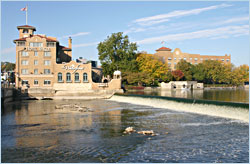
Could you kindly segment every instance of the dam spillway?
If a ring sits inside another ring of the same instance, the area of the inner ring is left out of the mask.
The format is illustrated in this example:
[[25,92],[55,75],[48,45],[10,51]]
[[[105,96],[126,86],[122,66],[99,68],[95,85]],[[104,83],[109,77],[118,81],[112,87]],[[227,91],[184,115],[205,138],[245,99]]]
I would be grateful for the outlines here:
[[166,97],[160,96],[138,95],[132,95],[134,94],[126,95],[118,94],[113,96],[110,100],[121,102],[131,103],[133,104],[151,106],[155,108],[164,108],[177,111],[188,112],[207,115],[217,117],[221,117],[240,120],[245,122],[249,122],[249,104],[247,103],[222,102],[221,101],[201,100],[200,100],[181,98]]

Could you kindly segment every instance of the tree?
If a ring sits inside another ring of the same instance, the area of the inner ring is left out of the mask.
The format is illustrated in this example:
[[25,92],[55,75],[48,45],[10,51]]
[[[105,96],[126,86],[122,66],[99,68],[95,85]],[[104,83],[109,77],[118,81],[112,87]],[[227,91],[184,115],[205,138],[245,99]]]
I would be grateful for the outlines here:
[[127,35],[123,36],[123,32],[117,32],[119,33],[114,33],[109,37],[108,35],[107,39],[102,42],[99,43],[97,48],[98,50],[99,59],[102,65],[104,76],[109,75],[112,77],[114,71],[118,69],[122,72],[131,71],[129,72],[134,72],[138,71],[138,68],[136,60],[137,54],[136,55],[137,47],[136,43],[130,43]]
[[223,67],[223,65],[220,61],[208,60],[203,62],[204,67],[205,79],[206,83],[211,83],[215,84],[216,83],[220,83],[224,82],[223,79],[225,71],[225,67]]
[[203,63],[198,63],[200,64],[194,65],[193,70],[193,78],[199,82],[205,82],[205,77],[206,77],[204,65]]
[[135,85],[135,84],[139,86],[142,86],[142,84],[151,85],[154,81],[153,77],[149,74],[146,72],[126,72],[123,74],[123,78],[126,79],[127,84],[131,84]]
[[14,71],[15,67],[15,63],[5,62],[1,62],[1,71],[4,72],[10,71]]
[[160,78],[163,81],[167,81],[169,79],[168,74],[167,74],[169,70],[168,71],[168,66],[157,59],[154,55],[150,54],[139,54],[136,60],[138,64],[139,71],[145,72],[146,73],[152,77],[153,77],[154,81],[158,81]]
[[249,82],[249,66],[247,65],[242,65],[240,66],[235,68],[232,72],[232,79],[231,77],[232,82],[231,83],[236,86],[244,85],[244,82]]
[[176,81],[178,81],[184,77],[184,73],[180,70],[176,70],[171,72],[172,74],[172,75]]
[[181,61],[177,63],[177,70],[181,70],[184,74],[184,80],[191,81],[193,77],[192,76],[192,68],[193,70],[192,66],[193,68],[192,64],[182,59]]

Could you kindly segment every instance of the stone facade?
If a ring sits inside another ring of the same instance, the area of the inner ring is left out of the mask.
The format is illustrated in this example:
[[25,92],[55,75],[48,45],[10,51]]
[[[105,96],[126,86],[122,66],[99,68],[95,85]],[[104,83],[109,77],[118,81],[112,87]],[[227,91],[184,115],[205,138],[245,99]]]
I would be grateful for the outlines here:
[[176,48],[172,53],[170,48],[162,47],[158,49],[157,48],[155,55],[156,56],[162,61],[167,64],[171,70],[175,70],[176,68],[177,63],[182,59],[192,64],[196,64],[201,63],[206,60],[215,60],[220,61],[223,63],[231,63],[231,55],[217,56],[206,55],[194,54],[184,53],[178,48]]
[[16,87],[18,88],[25,89],[29,88],[35,91],[41,89],[48,89],[56,91],[74,91],[85,92],[93,90],[114,89],[121,89],[121,78],[115,79],[108,84],[108,86],[103,87],[104,84],[100,83],[94,83],[92,79],[92,74],[94,74],[94,82],[101,82],[102,77],[97,77],[102,75],[101,69],[95,68],[92,67],[91,63],[78,63],[72,60],[72,40],[70,37],[68,41],[69,43],[68,47],[61,46],[56,38],[52,37],[48,37],[44,35],[34,35],[35,27],[26,25],[24,26],[18,26],[19,34],[19,39],[13,40],[16,45]]
[[203,89],[204,87],[203,88],[203,83],[197,83],[197,81],[171,81],[168,83],[164,83],[163,81],[160,85],[162,90],[163,89],[189,89],[187,90],[192,89]]

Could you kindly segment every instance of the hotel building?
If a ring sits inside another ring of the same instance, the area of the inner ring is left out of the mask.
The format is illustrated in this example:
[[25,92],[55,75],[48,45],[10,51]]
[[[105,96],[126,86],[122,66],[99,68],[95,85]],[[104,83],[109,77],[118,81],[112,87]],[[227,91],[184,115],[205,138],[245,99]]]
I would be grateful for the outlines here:
[[52,89],[56,91],[59,90],[78,90],[85,91],[103,89],[121,89],[121,79],[120,75],[117,79],[112,79],[109,83],[104,85],[99,80],[99,83],[94,83],[92,80],[92,73],[98,75],[95,68],[92,67],[92,63],[79,63],[72,60],[72,40],[69,36],[68,43],[68,47],[62,46],[56,38],[44,35],[39,34],[35,35],[36,28],[28,25],[18,26],[17,28],[19,32],[19,38],[13,41],[16,45],[16,87],[24,89],[29,88],[41,88]]
[[170,48],[164,47],[160,47],[162,48],[157,49],[155,54],[154,55],[158,57],[163,63],[167,63],[171,70],[175,70],[176,68],[177,63],[182,59],[192,64],[196,64],[201,63],[206,60],[213,60],[220,61],[223,63],[231,63],[231,55],[217,56],[204,55],[196,54],[183,53],[179,48],[176,48],[172,53]]

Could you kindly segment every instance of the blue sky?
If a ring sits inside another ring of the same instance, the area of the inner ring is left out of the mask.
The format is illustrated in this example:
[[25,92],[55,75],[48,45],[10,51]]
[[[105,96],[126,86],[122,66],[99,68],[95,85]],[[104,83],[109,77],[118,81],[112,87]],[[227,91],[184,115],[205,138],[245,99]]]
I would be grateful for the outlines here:
[[[232,63],[238,66],[244,64],[249,64],[249,3],[246,1],[237,2],[233,1],[215,1],[207,2],[195,1],[185,2],[181,1],[137,2],[89,2],[85,1],[65,2],[50,2],[46,1],[40,2],[31,1],[27,2],[15,2],[7,1],[1,3],[1,61],[8,61],[15,62],[15,47],[13,40],[18,38],[17,26],[25,24],[25,12],[19,10],[28,4],[28,24],[36,27],[36,34],[45,34],[49,36],[57,37],[61,45],[68,46],[68,36],[71,36],[73,41],[73,60],[81,56],[82,57],[93,60],[98,60],[97,44],[107,38],[111,33],[122,32],[129,36],[130,42],[136,42],[139,47],[138,51],[146,51],[149,53],[155,53],[155,50],[163,46],[173,49],[180,48],[182,52],[192,53],[204,55],[220,55],[231,54]],[[161,44],[162,40],[166,43]]]

